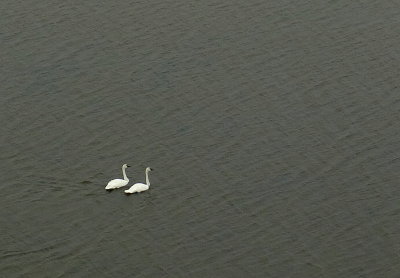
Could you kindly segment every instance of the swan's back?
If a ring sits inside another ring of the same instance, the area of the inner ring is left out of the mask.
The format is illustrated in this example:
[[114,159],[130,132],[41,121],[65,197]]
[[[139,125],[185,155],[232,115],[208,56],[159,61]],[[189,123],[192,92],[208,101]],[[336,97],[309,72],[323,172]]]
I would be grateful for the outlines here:
[[114,179],[109,182],[105,188],[106,189],[116,189],[127,185],[129,181],[128,179],[128,181],[121,179]]
[[132,194],[133,193],[145,191],[149,189],[149,185],[141,183],[137,183],[133,185],[127,190],[125,190],[125,194],[126,193]]

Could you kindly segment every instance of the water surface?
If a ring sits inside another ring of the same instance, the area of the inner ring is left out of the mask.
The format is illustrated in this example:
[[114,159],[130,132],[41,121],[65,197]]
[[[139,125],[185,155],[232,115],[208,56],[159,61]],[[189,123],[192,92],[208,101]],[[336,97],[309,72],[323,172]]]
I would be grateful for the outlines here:
[[[350,3],[346,1],[222,1],[69,1],[6,1],[1,3],[0,60],[0,147],[0,190],[0,277],[358,277],[399,277],[400,212],[398,198],[400,136],[399,121],[399,35],[400,11],[393,1],[368,1]],[[120,167],[124,163],[132,164],[127,175],[135,182],[143,182],[145,166],[152,166],[150,191],[126,197],[121,191],[107,192],[103,188],[110,179],[121,177]]]

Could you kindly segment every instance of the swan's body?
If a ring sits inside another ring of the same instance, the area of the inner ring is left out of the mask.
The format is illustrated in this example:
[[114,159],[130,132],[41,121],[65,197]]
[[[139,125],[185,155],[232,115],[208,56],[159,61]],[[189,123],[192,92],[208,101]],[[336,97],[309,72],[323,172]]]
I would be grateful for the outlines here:
[[137,183],[133,185],[127,190],[125,190],[125,193],[130,194],[138,192],[138,193],[144,191],[148,190],[150,186],[150,184],[148,174],[152,169],[148,167],[147,167],[145,172],[146,176],[146,184],[142,183]]
[[125,170],[127,167],[131,167],[129,165],[125,164],[122,166],[122,170],[124,179],[114,179],[108,182],[107,186],[104,188],[107,190],[116,189],[125,186],[129,183],[129,180],[126,175]]
[[131,194],[134,193],[138,192],[137,193],[148,190],[149,189],[149,185],[142,183],[137,183],[133,185],[127,190],[125,190],[125,193]]

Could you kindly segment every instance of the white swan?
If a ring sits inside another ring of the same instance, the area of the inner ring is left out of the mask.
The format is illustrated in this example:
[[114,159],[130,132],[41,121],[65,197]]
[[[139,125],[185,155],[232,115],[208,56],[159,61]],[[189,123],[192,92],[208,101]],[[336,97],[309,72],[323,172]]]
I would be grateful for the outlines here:
[[131,167],[129,165],[125,164],[122,166],[122,170],[124,179],[114,179],[108,182],[107,186],[104,188],[107,190],[116,189],[125,186],[129,183],[129,180],[126,175],[125,170],[127,167]]
[[148,167],[147,167],[145,171],[146,175],[146,184],[141,183],[137,183],[133,185],[127,190],[124,191],[125,193],[130,194],[137,192],[139,193],[140,192],[148,190],[150,186],[150,182],[149,180],[148,173],[153,170],[152,168]]

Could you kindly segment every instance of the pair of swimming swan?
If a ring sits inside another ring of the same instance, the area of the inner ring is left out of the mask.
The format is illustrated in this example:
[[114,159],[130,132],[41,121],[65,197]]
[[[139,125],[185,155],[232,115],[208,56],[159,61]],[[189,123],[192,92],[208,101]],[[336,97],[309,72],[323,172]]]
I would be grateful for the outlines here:
[[[146,177],[146,184],[142,183],[136,183],[129,188],[129,189],[124,191],[125,193],[130,194],[138,192],[138,193],[144,191],[148,190],[150,186],[150,182],[149,180],[148,173],[153,170],[149,167],[147,167],[145,171]],[[122,170],[124,179],[114,179],[109,182],[105,188],[107,190],[115,189],[126,186],[129,182],[129,180],[126,175],[125,169],[131,166],[125,164],[122,166]]]

